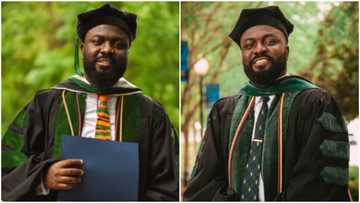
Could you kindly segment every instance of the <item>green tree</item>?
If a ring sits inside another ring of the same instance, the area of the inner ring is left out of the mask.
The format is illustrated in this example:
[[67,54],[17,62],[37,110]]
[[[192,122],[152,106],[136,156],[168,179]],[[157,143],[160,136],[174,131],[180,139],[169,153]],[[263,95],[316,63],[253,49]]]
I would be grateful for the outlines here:
[[[200,103],[198,83],[200,78],[194,73],[193,65],[202,57],[206,57],[209,62],[209,71],[204,79],[205,83],[220,83],[221,97],[237,94],[241,85],[248,80],[242,69],[241,52],[238,46],[230,40],[228,36],[236,22],[242,9],[267,6],[275,4],[279,6],[295,27],[294,31],[289,37],[290,54],[287,66],[289,74],[300,74],[311,80],[323,88],[328,90],[332,93],[347,121],[351,120],[358,116],[358,2],[343,2],[339,3],[331,2],[183,2],[182,7],[182,40],[188,41],[189,49],[189,81],[181,86],[182,95],[181,100],[181,130],[184,140],[182,154],[182,168],[183,178],[190,171],[195,160],[196,151],[189,143],[190,131],[196,132],[193,124],[201,119],[198,118]],[[354,175],[354,180],[358,181],[358,175]]]
[[[99,7],[105,2],[24,2],[3,2],[2,7],[2,116],[2,130],[4,131],[15,116],[31,99],[37,90],[49,88],[73,75],[75,71],[73,66],[74,56],[74,45],[76,38],[76,29],[77,15],[82,12]],[[178,30],[179,24],[178,3],[174,2],[112,2],[113,6],[138,14],[138,24],[137,37],[130,49],[128,67],[125,77],[130,81],[141,88],[143,92],[163,104],[173,124],[177,128],[179,123],[178,92],[179,87],[178,78],[178,69],[179,65],[178,58]]]
[[316,42],[315,54],[313,56],[306,67],[300,73],[322,87],[330,91],[338,103],[341,110],[348,122],[358,116],[358,45],[358,26],[353,26],[358,24],[358,3],[352,2],[344,2],[340,4],[333,4],[328,13],[321,22]]

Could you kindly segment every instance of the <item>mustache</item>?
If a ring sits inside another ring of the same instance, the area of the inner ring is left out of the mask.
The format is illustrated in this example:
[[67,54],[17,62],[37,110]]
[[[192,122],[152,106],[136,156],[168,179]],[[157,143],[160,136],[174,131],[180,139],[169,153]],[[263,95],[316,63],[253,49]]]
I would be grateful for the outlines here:
[[260,58],[265,58],[272,62],[275,60],[270,56],[266,55],[261,55],[259,56],[254,56],[250,61],[250,65],[252,65]]
[[108,55],[99,55],[101,56],[97,56],[95,59],[95,63],[96,62],[103,60],[108,60],[112,63],[116,62],[115,61],[113,57],[114,56]]

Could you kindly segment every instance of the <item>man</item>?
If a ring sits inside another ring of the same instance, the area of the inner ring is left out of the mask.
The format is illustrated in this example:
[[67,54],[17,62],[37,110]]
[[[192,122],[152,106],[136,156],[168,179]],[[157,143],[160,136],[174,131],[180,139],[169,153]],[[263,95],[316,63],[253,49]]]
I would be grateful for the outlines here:
[[289,52],[288,37],[293,30],[293,25],[286,18],[277,6],[243,10],[230,36],[232,40],[238,44],[241,50],[244,70],[250,82],[241,88],[239,95],[222,98],[215,104],[210,113],[207,128],[188,187],[184,194],[184,200],[214,200],[267,201],[340,200],[349,200],[347,183],[348,179],[348,171],[349,149],[347,129],[336,103],[329,93],[300,77],[286,75],[287,69],[286,65]]
[[78,15],[77,33],[81,41],[81,46],[85,75],[80,74],[72,77],[68,80],[50,89],[39,91],[34,98],[17,116],[4,135],[2,142],[2,198],[9,201],[18,200],[56,200],[57,191],[72,189],[82,182],[82,175],[86,172],[83,161],[76,159],[60,160],[62,135],[72,135],[118,142],[135,142],[139,144],[140,173],[139,178],[139,200],[178,200],[178,183],[176,139],[175,132],[166,113],[160,105],[142,94],[140,89],[131,84],[122,77],[126,69],[129,48],[136,36],[136,15],[116,9],[107,4],[99,8]]

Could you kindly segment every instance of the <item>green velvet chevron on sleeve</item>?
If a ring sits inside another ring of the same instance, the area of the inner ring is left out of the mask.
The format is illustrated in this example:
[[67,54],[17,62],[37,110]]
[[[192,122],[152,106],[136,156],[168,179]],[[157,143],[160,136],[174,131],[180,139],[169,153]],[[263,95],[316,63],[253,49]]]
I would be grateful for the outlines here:
[[342,141],[328,140],[324,140],[320,146],[320,150],[323,156],[324,156],[332,158],[339,158],[348,160],[349,158],[349,146],[348,142]]
[[26,127],[28,122],[28,118],[24,110],[22,110],[17,116],[4,134],[2,138],[2,167],[14,167],[19,165],[23,163],[28,159],[22,151],[22,150],[24,143],[23,136],[25,128]]
[[347,168],[333,167],[324,167],[320,174],[322,178],[326,183],[340,185],[344,186],[347,185],[348,181],[348,170]]
[[330,113],[326,112],[323,112],[321,116],[318,119],[318,121],[323,128],[328,131],[336,133],[347,133],[347,130],[345,124],[337,119],[335,116]]

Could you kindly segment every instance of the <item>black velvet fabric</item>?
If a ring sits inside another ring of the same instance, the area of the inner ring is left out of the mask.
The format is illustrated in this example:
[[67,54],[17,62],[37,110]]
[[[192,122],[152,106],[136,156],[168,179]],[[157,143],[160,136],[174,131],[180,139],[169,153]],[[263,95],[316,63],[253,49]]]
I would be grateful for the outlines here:
[[276,28],[283,32],[286,38],[290,35],[294,28],[293,24],[286,18],[278,6],[268,6],[270,7],[259,8],[243,9],[237,21],[237,22],[229,36],[232,40],[240,46],[240,39],[243,33],[249,28],[258,25],[268,25]]
[[128,34],[130,41],[133,41],[136,37],[136,32],[137,24],[136,20],[137,16],[135,14],[119,10],[107,4],[99,8],[92,10],[79,14],[78,17],[77,31],[79,38],[83,41],[87,31],[96,26],[102,24],[106,24],[118,26],[122,29]]
[[[286,140],[284,144],[283,187],[283,192],[278,194],[276,190],[265,188],[265,201],[349,201],[347,190],[347,185],[336,184],[325,182],[321,175],[321,171],[326,167],[337,167],[343,169],[344,171],[348,170],[348,160],[336,158],[322,154],[320,150],[321,143],[325,140],[330,140],[348,143],[348,135],[345,130],[344,132],[335,132],[325,129],[319,122],[319,118],[324,112],[332,114],[339,124],[343,122],[341,114],[335,101],[328,92],[320,89],[309,89],[301,92],[296,96],[289,113]],[[192,176],[184,195],[184,201],[240,201],[240,196],[232,191],[228,191],[227,173],[228,145],[228,140],[230,125],[236,103],[240,97],[238,95],[221,99],[213,106],[209,116],[206,132],[194,167]],[[264,183],[264,185],[276,185],[273,183]]]

